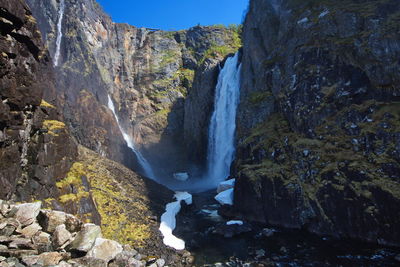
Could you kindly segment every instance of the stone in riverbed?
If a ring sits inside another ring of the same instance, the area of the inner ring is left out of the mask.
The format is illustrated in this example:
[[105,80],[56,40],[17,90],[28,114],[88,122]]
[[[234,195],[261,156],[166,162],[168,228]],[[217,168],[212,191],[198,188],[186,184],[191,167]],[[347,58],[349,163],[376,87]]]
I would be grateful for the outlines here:
[[181,181],[185,181],[189,179],[189,174],[185,172],[180,172],[182,173],[174,173],[173,175],[174,179]]
[[98,225],[87,223],[88,224],[84,224],[81,231],[79,231],[77,235],[69,247],[70,250],[76,250],[80,251],[87,252],[91,249],[97,238],[101,237],[101,229]]
[[123,251],[122,245],[115,241],[101,238],[97,238],[92,248],[88,251],[87,256],[92,258],[101,259],[107,262],[114,259],[117,255]]
[[26,226],[31,224],[34,223],[40,211],[41,206],[41,202],[37,202],[33,203],[28,203],[17,205],[15,206],[17,210],[15,217],[22,225],[22,226]]

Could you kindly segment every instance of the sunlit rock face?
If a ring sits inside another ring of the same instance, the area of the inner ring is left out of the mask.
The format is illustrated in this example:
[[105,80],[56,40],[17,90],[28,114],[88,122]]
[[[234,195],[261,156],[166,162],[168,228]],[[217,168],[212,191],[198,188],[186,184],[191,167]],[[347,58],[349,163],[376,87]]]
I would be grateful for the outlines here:
[[[185,104],[186,98],[200,90],[212,92],[215,87],[219,64],[227,55],[236,51],[240,46],[239,29],[234,27],[227,28],[222,26],[206,27],[195,27],[188,30],[169,32],[152,29],[138,28],[125,24],[114,24],[95,1],[80,0],[66,1],[62,25],[58,27],[61,4],[53,0],[38,1],[28,0],[52,57],[56,56],[58,31],[61,27],[63,36],[60,46],[57,71],[59,102],[63,108],[68,124],[80,143],[104,155],[121,162],[130,167],[135,167],[135,157],[126,146],[111,112],[106,107],[108,93],[115,102],[116,111],[123,127],[133,139],[136,145],[156,168],[172,174],[171,166],[181,166],[174,171],[185,169],[187,157],[204,162],[204,155],[196,154],[193,144],[204,150],[207,130],[196,125],[208,124],[213,97],[211,93],[189,107]],[[197,123],[197,113],[202,121]],[[189,128],[185,124],[198,126]],[[213,74],[204,73],[208,71]]]
[[55,185],[57,178],[62,178],[68,170],[76,156],[77,152],[76,146],[69,134],[68,129],[64,123],[55,106],[50,104],[41,98],[45,90],[50,94],[55,91],[51,62],[48,53],[44,47],[34,18],[26,5],[21,1],[9,1],[1,0],[0,4],[1,8],[0,16],[1,20],[0,25],[0,126],[0,199],[29,200],[36,198],[45,198],[56,195],[57,190]]
[[287,0],[277,1],[252,0],[244,26],[244,37],[242,84],[238,120],[238,151],[235,169],[237,176],[235,195],[235,207],[251,219],[294,228],[306,228],[313,232],[341,237],[352,237],[385,244],[400,244],[400,233],[398,228],[400,215],[400,112],[400,62],[400,41],[398,37],[400,8],[397,1],[302,1]]

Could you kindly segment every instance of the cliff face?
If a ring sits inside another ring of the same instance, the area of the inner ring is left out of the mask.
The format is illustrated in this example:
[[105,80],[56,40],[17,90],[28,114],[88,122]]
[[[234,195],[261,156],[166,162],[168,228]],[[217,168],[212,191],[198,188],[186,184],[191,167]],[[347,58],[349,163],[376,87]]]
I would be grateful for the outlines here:
[[235,194],[235,208],[253,220],[294,228],[305,228],[313,232],[341,237],[352,237],[380,243],[400,245],[400,204],[400,86],[400,42],[398,38],[400,14],[400,7],[395,0],[369,1],[338,1],[252,0],[244,27],[244,35],[242,91],[238,122],[238,153],[235,168],[238,178]]
[[[199,111],[209,117],[209,109],[192,109],[192,105],[209,106],[213,99],[207,95],[201,102],[185,105],[185,97],[200,90],[211,91],[215,86],[215,74],[207,76],[207,88],[191,87],[196,76],[204,77],[203,69],[212,69],[213,73],[218,71],[217,65],[226,55],[235,51],[240,46],[239,29],[220,27],[195,27],[186,31],[166,32],[113,23],[94,0],[73,0],[65,2],[65,10],[62,25],[62,36],[59,64],[57,68],[59,100],[68,123],[80,143],[100,153],[131,167],[135,164],[126,160],[134,157],[126,147],[112,114],[106,107],[108,94],[112,97],[122,126],[133,138],[136,144],[155,167],[171,170],[171,165],[178,169],[186,168],[186,148],[182,139],[186,138],[189,154],[193,151],[192,143],[202,143],[204,132],[202,125],[195,127],[184,127],[190,124]],[[48,0],[42,1],[28,0],[42,32],[51,55],[55,57],[60,2]],[[198,158],[198,154],[191,157]]]
[[51,69],[48,64],[50,59],[47,52],[43,47],[40,33],[37,28],[35,20],[26,5],[23,1],[2,1],[0,13],[1,20],[0,25],[1,32],[0,39],[0,95],[1,99],[0,106],[0,199],[28,200],[39,198],[45,198],[55,194],[56,190],[55,183],[57,179],[62,179],[70,167],[77,154],[76,145],[70,136],[55,107],[41,99],[44,91],[51,92],[55,90]]

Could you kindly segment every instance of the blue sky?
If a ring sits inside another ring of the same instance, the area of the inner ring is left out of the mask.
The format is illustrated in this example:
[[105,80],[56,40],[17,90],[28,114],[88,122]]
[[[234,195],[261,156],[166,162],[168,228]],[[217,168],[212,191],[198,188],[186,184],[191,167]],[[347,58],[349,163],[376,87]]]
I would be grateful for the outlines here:
[[97,0],[108,14],[112,17],[113,21],[123,23],[128,23],[135,26],[161,29],[166,30],[179,30],[189,28],[198,24],[202,25],[225,24],[225,25],[241,23],[244,11],[247,7],[249,0]]

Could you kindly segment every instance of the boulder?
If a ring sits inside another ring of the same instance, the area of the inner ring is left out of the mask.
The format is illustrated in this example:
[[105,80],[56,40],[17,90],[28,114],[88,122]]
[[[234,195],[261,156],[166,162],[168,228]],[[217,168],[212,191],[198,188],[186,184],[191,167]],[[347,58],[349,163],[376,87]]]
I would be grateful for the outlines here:
[[17,209],[15,217],[22,225],[22,226],[26,226],[31,224],[35,222],[38,215],[40,211],[41,206],[41,202],[36,202],[34,203],[28,203],[17,205],[16,208]]
[[72,266],[81,267],[81,266],[100,267],[107,267],[107,262],[101,259],[99,259],[88,257],[81,257],[83,258],[79,258],[68,261],[68,263],[72,264]]
[[40,254],[38,258],[38,262],[37,263],[43,266],[51,266],[56,265],[63,259],[63,255],[61,253],[57,252],[47,252]]
[[98,225],[87,223],[88,224],[84,224],[81,231],[79,231],[77,235],[71,244],[70,243],[69,249],[74,250],[82,251],[83,252],[87,252],[92,248],[94,243],[97,238],[101,237],[101,229]]
[[30,238],[34,236],[38,231],[42,229],[40,225],[36,223],[34,223],[20,230],[17,230],[17,232],[21,234],[25,237]]
[[81,230],[83,224],[81,220],[80,220],[76,217],[70,214],[66,214],[66,220],[65,222],[66,228],[69,232],[74,233],[72,232],[77,232]]
[[42,210],[41,213],[40,219],[39,221],[43,228],[46,232],[52,233],[55,231],[56,227],[60,225],[65,224],[66,220],[66,213],[59,211],[46,210]]
[[63,246],[66,242],[70,240],[72,236],[70,232],[67,229],[66,231],[66,227],[63,223],[62,225],[57,226],[53,234],[53,244],[55,247],[59,247]]
[[115,241],[101,238],[97,238],[93,246],[89,251],[87,254],[88,257],[96,258],[97,259],[101,259],[107,262],[114,259],[115,257],[123,251],[122,245]]

